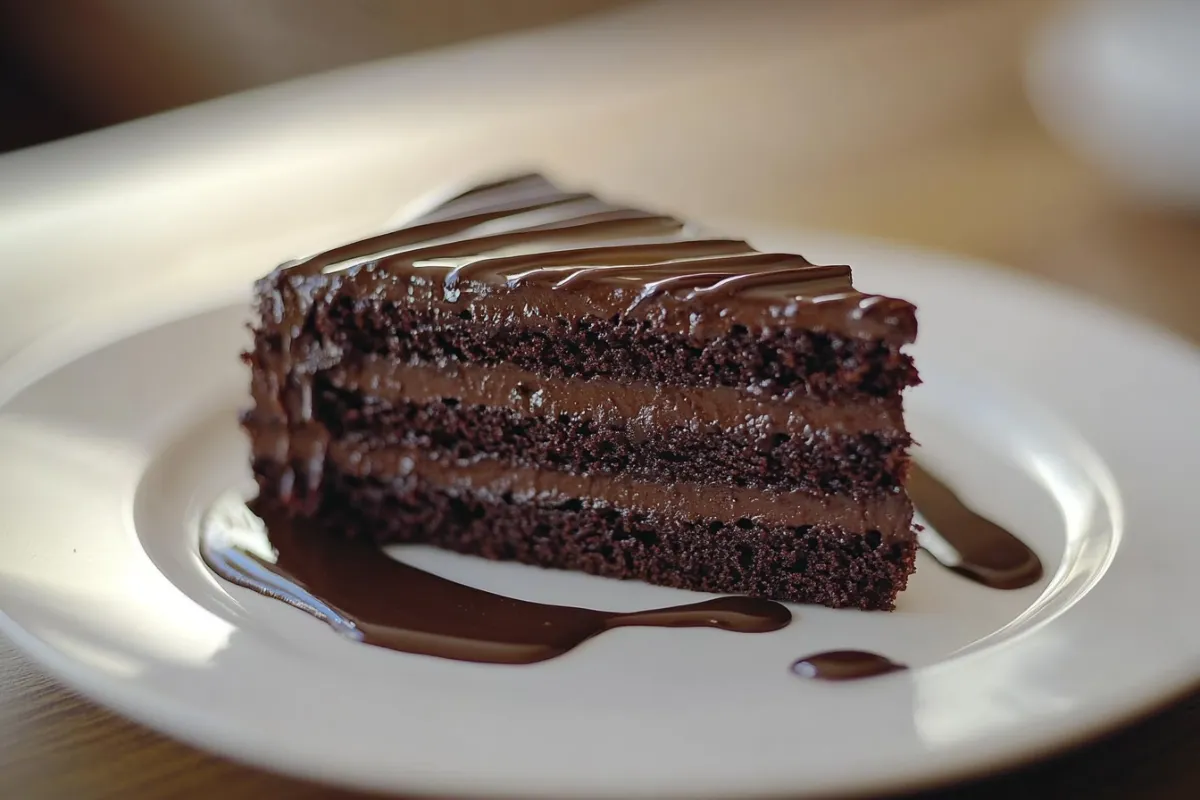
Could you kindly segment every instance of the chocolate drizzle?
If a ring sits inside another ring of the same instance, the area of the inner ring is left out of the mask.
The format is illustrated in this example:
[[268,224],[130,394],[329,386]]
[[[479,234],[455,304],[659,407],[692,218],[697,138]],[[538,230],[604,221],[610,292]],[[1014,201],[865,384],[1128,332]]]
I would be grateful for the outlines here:
[[840,329],[852,335],[879,336],[901,343],[913,341],[916,326],[912,306],[903,300],[859,293],[852,285],[850,267],[815,265],[797,255],[759,252],[745,241],[700,231],[670,216],[621,207],[590,195],[562,190],[540,175],[528,174],[497,181],[456,194],[393,231],[345,245],[281,268],[299,277],[354,272],[359,269],[388,274],[403,283],[441,283],[445,302],[461,303],[464,290],[472,297],[494,296],[526,285],[551,290],[594,290],[590,300],[603,306],[603,314],[646,315],[650,300],[665,297],[685,307],[683,319],[693,312],[716,318],[727,316],[724,306],[736,298],[760,310],[774,309],[763,318],[806,316],[814,324]]
[[[1016,536],[967,507],[949,487],[914,463],[907,482],[907,490],[917,510],[933,527],[938,535],[956,551],[958,562],[951,560],[941,555],[942,548],[927,546],[927,550],[941,563],[961,575],[991,588],[1006,590],[1023,588],[1038,582],[1043,575],[1043,566],[1036,553]],[[928,540],[926,531],[921,537],[923,546]]]
[[746,290],[759,287],[768,288],[792,285],[798,282],[812,282],[842,280],[849,281],[851,274],[849,266],[811,266],[778,268],[758,272],[726,273],[725,277],[711,284],[694,289],[694,296],[703,296],[708,299],[723,298],[730,298]]
[[394,560],[371,542],[330,536],[267,513],[260,519],[240,499],[226,495],[211,508],[202,522],[200,552],[209,569],[229,581],[282,601],[315,616],[346,637],[385,648],[464,661],[506,664],[532,664],[562,655],[596,635],[618,627],[711,627],[743,633],[771,632],[783,628],[791,621],[791,612],[778,602],[746,597],[723,597],[686,605],[628,613],[618,613],[522,601],[465,586]]
[[791,665],[791,671],[799,676],[811,679],[834,681],[856,680],[906,670],[906,666],[874,653],[856,650],[839,650],[819,653],[799,659]]

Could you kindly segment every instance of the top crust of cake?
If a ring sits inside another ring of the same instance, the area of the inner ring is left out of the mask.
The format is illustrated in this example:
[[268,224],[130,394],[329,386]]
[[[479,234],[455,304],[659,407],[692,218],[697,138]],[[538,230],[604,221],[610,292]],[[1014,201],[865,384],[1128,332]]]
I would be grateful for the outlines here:
[[897,347],[914,341],[917,329],[914,306],[904,300],[859,292],[853,286],[848,265],[815,265],[798,255],[760,252],[743,241],[701,231],[672,217],[613,205],[592,195],[562,190],[540,175],[528,174],[499,180],[448,196],[398,229],[284,265],[265,281],[272,285],[287,284],[294,293],[290,303],[265,303],[261,311],[279,323],[299,323],[313,292],[348,292],[382,302],[392,300],[428,308],[435,317],[514,323],[531,326],[560,317],[620,318],[695,336],[722,335],[739,327],[751,329],[812,329],[856,339],[876,339]]

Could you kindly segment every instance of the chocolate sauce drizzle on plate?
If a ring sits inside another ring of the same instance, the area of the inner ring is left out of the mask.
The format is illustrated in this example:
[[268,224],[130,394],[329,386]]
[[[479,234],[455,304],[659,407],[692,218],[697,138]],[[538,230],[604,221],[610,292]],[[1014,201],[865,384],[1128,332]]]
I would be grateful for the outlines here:
[[[995,589],[1008,590],[1027,587],[1039,581],[1043,575],[1043,566],[1037,554],[1016,536],[995,523],[981,516],[964,504],[954,491],[914,462],[907,483],[907,490],[917,510],[935,530],[937,535],[955,550],[959,561],[948,560],[940,553],[943,548],[927,546],[926,550],[947,568],[969,579]],[[923,546],[928,542],[929,532],[924,531],[921,538]]]
[[[350,639],[395,650],[464,661],[506,664],[531,664],[560,656],[602,632],[620,627],[711,627],[745,633],[776,631],[791,623],[791,611],[774,601],[745,597],[724,597],[680,606],[627,613],[611,612],[522,601],[462,585],[393,559],[372,542],[335,538],[266,512],[261,518],[237,496],[225,495],[207,512],[201,525],[200,554],[210,569],[226,580],[306,611]],[[1044,572],[1037,555],[1014,535],[966,507],[950,488],[914,463],[908,486],[916,507],[958,554],[958,562],[938,559],[956,573],[995,589],[1013,589],[1032,585]],[[792,663],[791,670],[804,678],[834,681],[853,680],[891,673],[908,668],[878,654],[853,649],[811,654]]]
[[[942,548],[927,549],[942,564],[962,576],[991,588],[1005,590],[1023,588],[1036,583],[1043,576],[1043,567],[1036,553],[1013,534],[968,508],[948,486],[914,463],[910,472],[907,488],[916,508],[936,530],[938,536],[954,549],[957,560],[943,559]],[[805,678],[833,681],[857,680],[905,670],[907,666],[875,653],[857,650],[837,650],[813,654],[797,660],[791,666],[791,671]]]
[[813,654],[797,660],[791,666],[791,672],[805,678],[832,681],[856,680],[906,670],[906,666],[875,653],[857,650],[836,650]]
[[529,664],[560,656],[600,633],[619,627],[709,627],[744,633],[771,632],[787,626],[793,617],[786,607],[773,601],[746,597],[724,597],[673,607],[621,613],[529,602],[462,585],[393,559],[372,542],[348,540],[321,534],[268,513],[260,518],[237,497],[225,496],[208,511],[201,525],[200,552],[209,569],[229,581],[282,601],[315,616],[347,638],[395,650],[464,661],[505,664]]

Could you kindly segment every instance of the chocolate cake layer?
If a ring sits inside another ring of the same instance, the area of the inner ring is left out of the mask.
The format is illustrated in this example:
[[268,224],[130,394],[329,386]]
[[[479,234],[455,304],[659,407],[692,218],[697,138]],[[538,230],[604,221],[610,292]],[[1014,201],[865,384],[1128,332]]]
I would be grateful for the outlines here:
[[[695,429],[749,426],[762,433],[790,432],[821,429],[838,434],[876,433],[887,436],[905,435],[902,409],[898,397],[832,404],[799,397],[785,401],[728,387],[701,388],[598,379],[584,381],[548,378],[510,365],[481,366],[466,364],[436,366],[403,364],[380,358],[354,356],[314,375],[314,382],[388,403],[434,401],[453,396],[465,404],[506,408],[525,414],[586,416],[600,424],[622,424],[633,436],[647,436],[667,427],[687,427]],[[269,407],[272,389],[260,381],[255,384],[255,401]]]
[[346,475],[383,480],[416,475],[432,483],[520,502],[545,499],[584,498],[613,507],[685,517],[710,517],[733,523],[746,519],[793,527],[824,519],[849,531],[878,530],[885,534],[906,534],[911,525],[911,504],[903,493],[882,494],[861,499],[842,494],[819,494],[765,490],[712,483],[666,483],[637,480],[629,476],[579,475],[544,469],[526,468],[488,459],[467,463],[438,459],[422,448],[402,445],[380,448],[353,439],[331,439],[320,425],[311,425],[299,431],[263,430],[254,443],[254,464],[262,472],[281,467],[273,473],[284,482],[267,484],[266,488],[290,502],[293,492],[308,505],[315,499],[322,504],[328,485],[325,474],[332,469]]
[[702,232],[666,216],[614,206],[591,196],[561,191],[538,176],[523,176],[446,196],[403,228],[284,266],[259,282],[254,349],[248,354],[255,405],[242,419],[251,437],[261,501],[315,521],[330,535],[368,536],[379,541],[421,541],[466,552],[682,587],[865,608],[890,608],[913,566],[912,506],[903,487],[909,467],[900,393],[920,379],[903,347],[916,337],[915,309],[905,301],[858,292],[847,267],[814,265],[799,256],[758,252],[742,241]]
[[[382,544],[418,542],[494,559],[514,560],[546,567],[577,570],[606,577],[641,580],[663,586],[718,593],[737,593],[789,601],[874,610],[891,608],[913,569],[917,544],[911,531],[888,539],[875,530],[851,532],[827,522],[796,526],[756,522],[746,517],[730,523],[717,518],[685,518],[670,514],[625,510],[585,500],[519,502],[498,495],[445,487],[416,475],[388,480],[352,477],[331,469],[320,521],[332,534],[371,537]],[[273,479],[268,473],[259,473],[267,484]]]
[[851,436],[818,431],[759,432],[744,423],[733,428],[673,426],[638,435],[619,422],[599,423],[585,415],[530,416],[509,409],[465,404],[453,397],[422,402],[382,402],[370,395],[326,387],[314,390],[314,420],[325,426],[335,438],[347,437],[376,448],[402,444],[466,462],[489,458],[520,466],[564,471],[576,474],[624,474],[647,480],[726,483],[739,486],[816,492],[889,493],[900,489],[907,462],[908,436],[867,433]]
[[404,363],[441,363],[449,361],[491,365],[508,363],[539,374],[570,379],[607,378],[684,386],[718,386],[751,387],[764,395],[796,394],[827,398],[885,397],[918,383],[911,359],[895,345],[807,330],[752,331],[740,325],[711,338],[655,330],[649,322],[621,317],[560,319],[536,326],[524,324],[475,324],[465,310],[462,318],[440,323],[431,313],[386,302],[355,300],[339,294],[314,313],[313,324],[321,341],[346,351],[383,356]]

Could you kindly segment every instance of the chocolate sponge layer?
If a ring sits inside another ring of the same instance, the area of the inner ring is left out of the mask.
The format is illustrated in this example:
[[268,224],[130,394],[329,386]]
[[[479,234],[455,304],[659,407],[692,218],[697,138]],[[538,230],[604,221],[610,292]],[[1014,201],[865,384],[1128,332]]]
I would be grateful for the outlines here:
[[900,491],[908,461],[906,452],[911,440],[906,433],[867,432],[854,436],[802,429],[793,433],[758,431],[749,424],[730,429],[677,426],[650,433],[633,434],[624,424],[601,424],[585,417],[562,414],[553,418],[526,415],[511,409],[462,404],[452,397],[430,402],[385,402],[371,396],[322,384],[318,377],[313,403],[313,416],[337,438],[350,437],[374,447],[407,444],[464,461],[488,457],[517,465],[583,474],[606,473],[673,482],[716,483],[748,487],[865,496]]
[[[765,526],[743,518],[734,524],[714,519],[687,519],[613,508],[577,498],[554,501],[523,502],[437,486],[413,475],[382,480],[348,475],[327,464],[316,521],[332,535],[369,537],[381,543],[423,543],[498,560],[511,560],[544,567],[575,570],[612,578],[637,579],[658,585],[716,593],[746,594],[788,601],[875,610],[890,610],[913,569],[917,544],[906,523],[887,536],[879,531],[850,531],[820,523],[795,527]],[[261,461],[255,465],[262,503],[279,502],[280,465]]]
[[382,300],[354,300],[344,295],[316,308],[308,323],[308,334],[349,352],[387,356],[402,362],[461,362],[485,364],[509,363],[547,376],[583,379],[601,377],[685,386],[742,386],[764,395],[849,399],[890,396],[920,381],[911,359],[895,345],[879,340],[863,340],[820,331],[783,329],[755,332],[736,324],[725,336],[703,340],[654,328],[650,323],[621,317],[550,320],[544,327],[472,323],[469,310],[455,324],[435,323],[425,311]]

